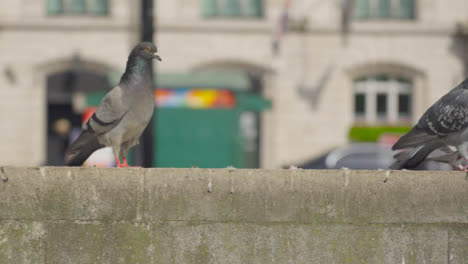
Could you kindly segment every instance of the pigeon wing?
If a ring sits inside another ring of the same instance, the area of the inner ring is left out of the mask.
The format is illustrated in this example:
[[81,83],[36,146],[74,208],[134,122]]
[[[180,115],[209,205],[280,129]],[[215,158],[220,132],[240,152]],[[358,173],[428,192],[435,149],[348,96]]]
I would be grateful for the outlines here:
[[422,144],[443,138],[451,134],[457,133],[462,131],[468,127],[468,89],[468,85],[466,81],[461,84],[442,97],[427,110],[420,119],[417,125],[407,134],[401,137],[399,141],[391,148],[395,150],[399,149],[418,146]]
[[98,135],[104,134],[114,128],[122,119],[128,111],[128,107],[124,102],[123,90],[120,86],[116,86],[110,91],[105,95],[95,112],[85,125],[84,130],[94,133]]
[[467,128],[468,124],[468,89],[464,89],[459,86],[441,98],[431,107],[425,113],[418,122],[418,128],[428,134],[440,137],[444,137],[450,134],[459,132]]

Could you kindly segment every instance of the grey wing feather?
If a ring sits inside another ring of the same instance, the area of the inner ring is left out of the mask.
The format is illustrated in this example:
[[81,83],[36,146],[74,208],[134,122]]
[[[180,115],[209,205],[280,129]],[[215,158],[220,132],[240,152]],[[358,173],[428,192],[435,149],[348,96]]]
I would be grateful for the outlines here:
[[468,125],[468,85],[465,81],[440,99],[426,111],[419,121],[417,126],[428,134],[441,137],[464,130]]
[[409,147],[413,147],[433,141],[461,131],[468,127],[468,79],[442,97],[429,108],[423,115],[416,126],[408,133],[400,138],[398,142],[391,148],[395,150]]
[[395,150],[412,147],[416,147],[431,141],[436,140],[439,138],[437,136],[428,134],[417,126],[414,126],[411,131],[401,137],[392,147],[393,150]]
[[110,91],[105,95],[94,114],[88,121],[83,129],[93,133],[100,134],[106,133],[116,126],[128,111],[128,106],[124,102],[123,91],[120,86],[116,86]]

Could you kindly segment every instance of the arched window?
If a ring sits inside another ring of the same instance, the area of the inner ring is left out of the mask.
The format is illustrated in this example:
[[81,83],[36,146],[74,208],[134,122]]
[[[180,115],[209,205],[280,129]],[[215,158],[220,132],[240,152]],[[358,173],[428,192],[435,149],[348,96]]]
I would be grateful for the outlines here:
[[415,0],[355,0],[354,14],[356,18],[361,20],[372,19],[415,19]]
[[50,15],[93,15],[100,16],[107,15],[109,11],[108,0],[47,0],[47,13]]
[[412,82],[404,78],[395,77],[386,75],[374,75],[356,79],[353,86],[354,94],[354,109],[355,121],[358,123],[381,123],[386,124],[411,123],[412,93]]

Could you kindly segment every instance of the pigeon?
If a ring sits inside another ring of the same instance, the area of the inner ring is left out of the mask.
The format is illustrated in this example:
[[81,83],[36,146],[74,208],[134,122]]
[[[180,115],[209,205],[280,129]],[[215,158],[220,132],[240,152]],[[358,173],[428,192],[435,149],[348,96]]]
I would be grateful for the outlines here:
[[[72,143],[66,152],[65,157],[66,164],[69,166],[81,166],[93,152],[104,147],[112,147],[116,162],[116,167],[128,167],[126,156],[129,149],[139,143],[139,138],[151,119],[154,111],[154,97],[151,74],[152,74],[150,65],[153,58],[161,61],[161,57],[157,53],[157,48],[153,43],[147,42],[143,42],[136,45],[131,52],[128,58],[126,69],[118,85],[111,89],[104,97],[97,108],[95,112],[87,122],[83,125],[81,133],[77,139]],[[122,163],[120,162],[119,155],[122,155]]]
[[[417,167],[422,162],[435,150],[450,147],[455,148],[457,153],[464,159],[468,161],[468,78],[461,83],[434,103],[423,115],[415,126],[408,133],[404,135],[393,145],[392,149],[395,150],[407,149],[393,156],[397,160],[390,167],[390,169],[408,169]],[[456,158],[456,156],[451,156],[450,159]],[[467,170],[465,165],[462,169]]]
[[[463,170],[468,165],[468,161],[463,158],[455,147],[451,146],[443,146],[431,152],[425,159],[425,160],[429,161],[433,161],[447,164],[451,166],[453,170]],[[411,157],[415,151],[415,149],[410,149],[410,150],[399,152],[393,157],[398,160],[405,161],[407,157]]]
[[435,161],[437,162],[449,164],[452,168],[454,170],[464,170],[465,166],[467,166],[468,165],[468,161],[463,158],[459,153],[455,147],[443,147],[436,150],[431,153],[427,158],[427,160]]

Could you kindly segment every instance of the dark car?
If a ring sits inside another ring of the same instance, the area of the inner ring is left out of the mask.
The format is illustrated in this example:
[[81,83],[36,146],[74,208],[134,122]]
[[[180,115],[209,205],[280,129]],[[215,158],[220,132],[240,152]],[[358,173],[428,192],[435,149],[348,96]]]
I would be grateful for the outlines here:
[[[391,146],[378,143],[351,143],[351,144],[338,148],[302,165],[297,166],[300,168],[307,169],[339,169],[344,167],[351,169],[367,169],[371,170],[382,169],[387,169],[394,161],[393,156],[395,152],[391,150]],[[415,169],[424,170],[453,170],[450,166],[446,164],[430,161],[426,161]]]

